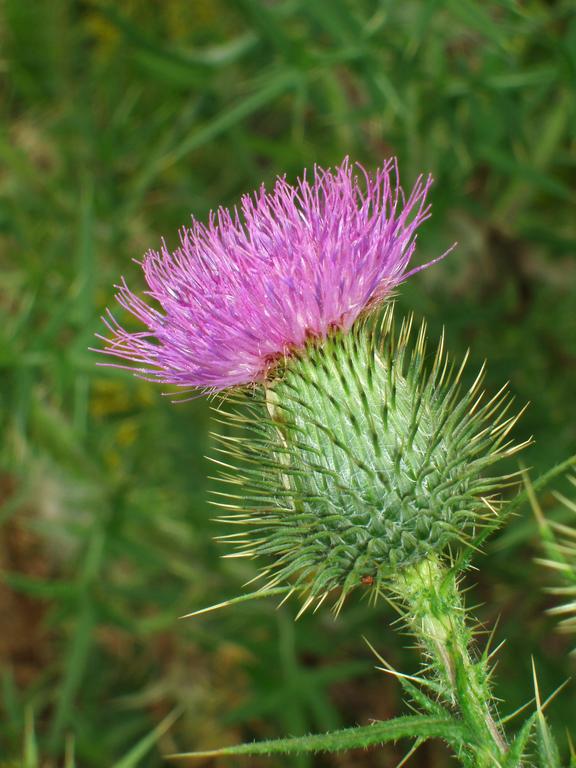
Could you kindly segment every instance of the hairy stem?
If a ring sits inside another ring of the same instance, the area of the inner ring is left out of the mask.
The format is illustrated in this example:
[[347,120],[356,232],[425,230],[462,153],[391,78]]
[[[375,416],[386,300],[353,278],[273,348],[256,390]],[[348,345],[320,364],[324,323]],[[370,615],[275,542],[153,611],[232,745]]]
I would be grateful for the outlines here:
[[495,708],[489,680],[489,660],[486,654],[477,659],[471,650],[472,642],[472,631],[467,625],[465,608],[458,587],[455,573],[442,565],[437,558],[431,558],[405,571],[398,577],[395,587],[405,606],[405,617],[412,632],[416,636],[441,687],[444,700],[457,710],[470,736],[469,750],[477,768],[496,768],[501,765],[507,750],[506,740],[495,718]]

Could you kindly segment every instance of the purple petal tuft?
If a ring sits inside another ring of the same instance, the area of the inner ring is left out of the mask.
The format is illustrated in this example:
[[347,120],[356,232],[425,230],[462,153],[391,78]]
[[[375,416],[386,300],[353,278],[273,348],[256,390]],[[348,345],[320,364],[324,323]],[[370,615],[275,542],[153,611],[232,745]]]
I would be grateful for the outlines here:
[[193,219],[191,227],[180,231],[180,246],[171,254],[163,242],[160,252],[149,251],[141,263],[154,306],[133,293],[122,278],[116,300],[148,329],[132,333],[122,327],[109,310],[104,321],[110,333],[103,352],[138,364],[130,367],[137,375],[188,388],[219,390],[264,379],[272,362],[305,345],[309,336],[324,337],[336,326],[347,331],[359,315],[385,298],[397,285],[420,268],[406,272],[416,245],[416,229],[431,213],[426,197],[433,179],[420,176],[407,200],[399,184],[397,162],[392,158],[373,176],[347,159],[334,171],[315,168],[312,183],[304,176],[293,186],[280,177],[269,194],[263,186],[258,192],[242,197],[240,211],[220,208],[205,225]]

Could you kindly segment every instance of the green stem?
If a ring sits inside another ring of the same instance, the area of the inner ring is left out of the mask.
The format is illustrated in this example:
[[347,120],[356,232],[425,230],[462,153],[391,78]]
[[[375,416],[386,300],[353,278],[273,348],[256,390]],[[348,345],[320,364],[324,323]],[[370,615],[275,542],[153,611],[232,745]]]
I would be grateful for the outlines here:
[[411,630],[423,648],[431,668],[435,672],[447,703],[457,710],[470,736],[469,751],[477,768],[496,768],[501,765],[507,751],[506,740],[495,718],[495,709],[489,683],[489,660],[486,654],[477,660],[471,651],[472,633],[466,622],[466,614],[454,571],[447,568],[434,556],[427,560],[403,572],[397,579],[394,587],[406,606],[405,617]]

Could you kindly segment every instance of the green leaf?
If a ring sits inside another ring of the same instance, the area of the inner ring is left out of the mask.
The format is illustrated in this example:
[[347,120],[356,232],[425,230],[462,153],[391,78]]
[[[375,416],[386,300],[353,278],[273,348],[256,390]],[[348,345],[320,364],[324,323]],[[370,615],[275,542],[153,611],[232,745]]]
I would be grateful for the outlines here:
[[[448,713],[444,707],[436,700],[442,696],[442,688],[436,681],[428,679],[424,677],[413,677],[401,674],[390,665],[386,661],[375,649],[368,640],[364,639],[368,646],[382,665],[378,669],[387,673],[396,678],[403,689],[408,696],[412,703],[417,705],[421,710],[431,716],[439,718],[448,717]],[[428,696],[419,686],[431,689],[435,695],[434,699]]]
[[205,146],[229,131],[244,123],[247,119],[290,91],[295,89],[299,81],[296,73],[290,70],[283,70],[275,73],[264,81],[259,79],[254,85],[254,90],[245,97],[226,108],[184,137],[169,149],[165,148],[163,138],[158,148],[157,155],[153,153],[153,160],[145,165],[143,170],[135,176],[132,188],[131,201],[126,213],[138,203],[159,174],[178,163],[188,154]]
[[6,725],[9,723],[13,725],[19,721],[19,703],[18,692],[12,668],[7,666],[1,673],[0,678],[0,704],[2,708],[4,721]]
[[521,768],[523,761],[525,751],[529,743],[535,721],[537,717],[537,712],[526,721],[510,746],[504,762],[502,768]]
[[539,768],[562,768],[558,748],[544,716],[544,711],[552,699],[560,691],[563,686],[559,687],[543,704],[541,698],[534,659],[532,659],[532,666],[536,704],[537,732],[538,764]]
[[472,29],[476,32],[481,34],[492,43],[501,48],[507,48],[509,45],[506,36],[506,31],[502,23],[498,23],[481,4],[470,0],[450,0],[447,4],[453,14],[458,17],[465,27]]
[[542,768],[562,768],[559,751],[545,718],[539,710],[537,722],[537,743],[539,760],[538,765]]
[[137,768],[141,760],[153,747],[162,735],[168,731],[180,715],[180,711],[174,711],[158,724],[151,732],[147,734],[122,758],[111,767],[114,768]]
[[158,76],[162,79],[181,85],[199,85],[206,76],[206,66],[160,43],[139,27],[132,23],[130,19],[120,14],[114,5],[103,5],[98,9],[101,14],[122,33],[128,45],[127,48],[146,69],[150,74]]
[[65,728],[73,719],[75,700],[83,679],[88,662],[95,622],[93,607],[87,595],[79,602],[77,623],[66,653],[66,664],[60,687],[59,695],[49,739],[51,748],[55,748],[59,744]]
[[50,581],[29,576],[19,573],[2,573],[2,582],[13,588],[15,590],[40,600],[42,599],[51,600],[57,599],[64,600],[75,596],[78,592],[78,585],[70,581],[58,580]]
[[259,755],[334,752],[352,749],[365,748],[399,740],[403,738],[415,738],[424,739],[435,738],[442,739],[455,748],[463,747],[465,739],[464,729],[460,723],[450,718],[437,718],[418,715],[416,716],[405,716],[367,726],[361,726],[323,734],[317,734],[292,738],[271,740],[227,747],[209,751],[184,753],[169,755],[167,759],[181,759],[200,758],[233,755]]
[[569,186],[551,175],[537,168],[532,164],[515,158],[511,153],[503,152],[489,145],[479,147],[479,156],[491,164],[498,173],[507,174],[536,190],[544,191],[555,197],[565,200],[573,200],[573,193]]
[[38,768],[39,764],[39,758],[34,721],[34,714],[31,709],[27,709],[25,717],[24,742],[23,747],[23,768]]
[[178,162],[189,153],[207,144],[246,119],[295,87],[297,80],[295,73],[289,70],[279,72],[270,78],[266,84],[260,83],[259,87],[249,95],[220,113],[186,137],[177,145],[160,159],[158,164],[160,169],[164,170]]
[[72,734],[68,734],[65,741],[64,768],[76,768],[75,753],[75,743],[74,738]]

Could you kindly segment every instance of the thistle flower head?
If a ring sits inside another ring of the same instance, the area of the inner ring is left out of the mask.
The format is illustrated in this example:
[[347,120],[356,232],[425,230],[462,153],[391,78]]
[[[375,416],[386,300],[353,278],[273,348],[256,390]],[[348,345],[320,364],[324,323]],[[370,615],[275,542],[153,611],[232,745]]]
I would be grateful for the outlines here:
[[498,492],[507,479],[488,475],[491,465],[521,448],[507,438],[518,416],[509,415],[512,400],[504,389],[492,399],[482,397],[482,371],[468,390],[463,392],[460,380],[464,365],[457,367],[446,358],[442,341],[429,367],[425,361],[426,346],[424,325],[414,339],[411,320],[404,322],[398,335],[394,330],[392,304],[388,305],[379,330],[367,320],[356,325],[348,335],[337,331],[322,345],[311,342],[305,354],[288,361],[282,374],[261,397],[265,398],[270,418],[263,419],[261,405],[246,422],[247,437],[242,440],[222,438],[224,450],[239,462],[234,474],[223,473],[223,481],[231,484],[232,505],[238,508],[222,519],[246,525],[246,530],[226,538],[236,545],[239,556],[266,558],[267,587],[290,582],[308,597],[304,605],[323,599],[332,589],[341,588],[341,602],[350,590],[363,583],[375,586],[374,594],[399,571],[468,541],[475,530],[498,513]]
[[305,175],[294,185],[279,177],[271,193],[262,188],[256,194],[243,196],[239,211],[220,209],[211,215],[207,226],[193,220],[191,227],[180,231],[180,245],[171,253],[164,243],[160,251],[149,251],[141,262],[148,288],[146,301],[132,292],[123,280],[118,287],[117,302],[145,325],[145,329],[133,332],[122,327],[109,311],[105,321],[111,335],[106,339],[105,353],[131,362],[136,375],[187,388],[218,390],[265,379],[271,366],[296,350],[303,349],[310,338],[323,339],[336,329],[347,331],[361,314],[373,307],[417,269],[407,270],[414,251],[417,227],[430,215],[426,197],[432,179],[418,179],[407,200],[399,184],[396,160],[388,160],[374,176],[346,160],[333,171],[316,167],[311,181]]

